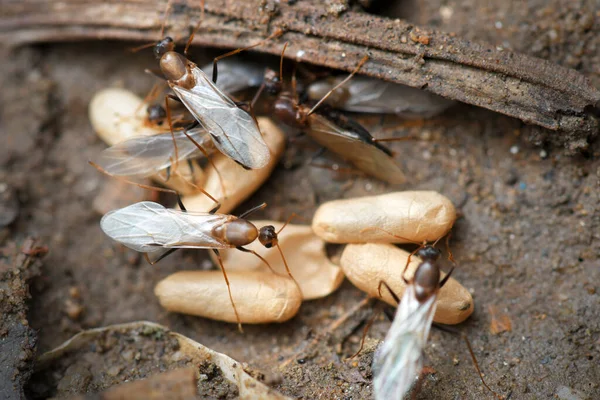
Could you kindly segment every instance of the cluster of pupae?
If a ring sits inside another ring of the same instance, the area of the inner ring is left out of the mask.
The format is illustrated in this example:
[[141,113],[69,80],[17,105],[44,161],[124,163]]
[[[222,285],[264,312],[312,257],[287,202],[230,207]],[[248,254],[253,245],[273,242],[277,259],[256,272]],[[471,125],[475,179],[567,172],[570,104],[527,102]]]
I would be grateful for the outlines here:
[[[367,175],[394,185],[406,180],[391,151],[372,137],[367,130],[340,111],[431,115],[444,110],[451,102],[409,88],[359,76],[353,79],[329,78],[311,83],[300,96],[293,78],[290,86],[283,83],[283,51],[279,72],[239,60],[225,59],[218,64],[220,81],[214,69],[212,79],[184,55],[176,52],[170,37],[156,43],[155,52],[165,79],[181,110],[167,98],[163,104],[146,107],[147,103],[124,89],[106,89],[97,94],[90,105],[90,118],[97,133],[110,146],[91,162],[97,169],[122,181],[150,178],[164,186],[160,190],[177,194],[179,208],[168,208],[156,202],[144,201],[106,212],[100,223],[103,231],[114,240],[145,255],[152,264],[180,248],[208,249],[221,271],[181,271],[156,284],[155,293],[166,310],[236,323],[242,330],[242,324],[285,322],[297,314],[302,301],[325,297],[337,289],[345,276],[358,288],[393,305],[400,304],[392,326],[374,361],[376,398],[402,398],[414,384],[422,365],[422,352],[433,320],[447,324],[461,323],[474,311],[471,294],[449,275],[443,276],[438,265],[439,251],[427,244],[448,235],[456,218],[455,208],[447,198],[432,191],[410,191],[328,202],[319,207],[310,226],[270,221],[248,221],[248,215],[267,206],[262,204],[238,216],[229,214],[266,181],[283,154],[287,139],[277,123],[303,131],[319,144]],[[254,117],[253,105],[262,94],[270,96],[270,117]],[[346,244],[337,266],[330,261],[325,251],[325,242]],[[257,94],[250,105],[233,101],[230,94],[258,86]],[[412,254],[391,243],[415,243],[421,246]],[[350,76],[369,60],[365,57]]]

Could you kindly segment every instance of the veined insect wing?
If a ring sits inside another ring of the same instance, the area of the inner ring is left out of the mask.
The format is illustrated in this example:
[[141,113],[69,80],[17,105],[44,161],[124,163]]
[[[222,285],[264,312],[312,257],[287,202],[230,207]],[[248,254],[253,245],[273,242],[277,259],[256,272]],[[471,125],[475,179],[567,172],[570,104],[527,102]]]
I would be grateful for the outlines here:
[[[182,130],[173,132],[177,147],[177,159],[175,159],[175,149],[171,133],[162,133],[154,135],[135,137],[116,144],[102,151],[97,160],[97,164],[111,174],[117,176],[140,177],[147,177],[157,173],[170,166],[174,162],[183,161],[193,157],[197,157],[200,153],[194,144],[188,140]],[[203,135],[207,134],[205,130],[201,127],[190,130],[187,134],[201,141]]]
[[422,368],[422,358],[423,350],[426,344],[436,307],[435,301],[437,296],[432,296],[424,302],[419,302],[416,298],[414,287],[411,283],[406,289],[397,310],[391,326],[373,361],[374,379],[374,393],[376,399],[402,399],[414,384],[417,377]]
[[393,184],[405,183],[406,178],[400,167],[391,156],[387,148],[369,139],[371,135],[357,123],[338,113],[334,112],[330,115],[317,113],[310,115],[309,126],[307,132],[315,141],[343,158],[365,173],[383,181]]
[[246,112],[238,107],[232,100],[213,84],[200,68],[194,66],[191,70],[196,85],[189,89],[170,84],[173,90],[197,121],[209,131],[217,148],[224,154],[248,169],[258,169],[267,165],[270,159],[270,151],[263,138],[254,119]]

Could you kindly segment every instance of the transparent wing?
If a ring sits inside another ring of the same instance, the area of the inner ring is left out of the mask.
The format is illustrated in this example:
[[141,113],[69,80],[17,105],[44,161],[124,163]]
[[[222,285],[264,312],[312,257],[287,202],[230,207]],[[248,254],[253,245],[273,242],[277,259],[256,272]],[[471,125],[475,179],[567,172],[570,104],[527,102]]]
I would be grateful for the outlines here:
[[383,181],[394,184],[403,183],[406,179],[401,169],[394,159],[379,146],[364,137],[355,131],[348,129],[344,129],[329,119],[319,114],[312,114],[310,118],[310,128],[307,132],[314,140],[331,151],[337,154],[367,174]]
[[396,313],[394,320],[386,337],[374,357],[373,370],[375,374],[374,381],[374,389],[375,399],[403,399],[414,383],[422,368],[422,357],[423,349],[426,344],[436,307],[436,296],[431,296],[425,303],[419,303],[415,296],[413,285],[409,285],[406,289]]
[[147,201],[136,203],[124,208],[112,211],[104,215],[100,223],[102,230],[114,240],[134,250],[141,252],[153,252],[165,248],[224,248],[231,247],[214,238],[211,233],[214,226],[225,222],[228,216],[221,214],[199,213],[188,213],[166,208],[159,204]]
[[[135,137],[112,146],[103,151],[96,162],[109,173],[116,176],[141,177],[150,176],[170,166],[175,159],[175,149],[170,132],[149,136],[143,136]],[[182,161],[202,154],[197,148],[185,135],[181,129],[173,133],[177,144],[177,151],[178,161]],[[207,133],[203,127],[189,130],[188,134],[198,142],[202,141],[201,137]]]
[[[222,91],[226,93],[233,93],[254,87],[258,87],[263,82],[265,68],[263,64],[248,62],[236,57],[228,57],[218,62],[218,78],[217,87]],[[212,71],[213,65],[211,62],[202,68],[203,71]]]
[[[440,113],[455,103],[454,102],[429,92],[420,89],[363,76],[357,76],[345,84],[342,89],[348,94],[337,102],[327,102],[333,107],[351,112],[372,113],[388,113],[408,117],[428,118]],[[337,78],[315,82],[310,87],[314,89],[309,91],[311,100],[317,100],[345,77],[335,77]]]
[[255,121],[248,113],[241,109],[228,97],[213,84],[200,68],[194,66],[192,70],[197,84],[190,90],[174,85],[170,86],[190,112],[210,133],[217,148],[224,154],[249,169],[260,169],[267,165],[270,159],[270,152]]

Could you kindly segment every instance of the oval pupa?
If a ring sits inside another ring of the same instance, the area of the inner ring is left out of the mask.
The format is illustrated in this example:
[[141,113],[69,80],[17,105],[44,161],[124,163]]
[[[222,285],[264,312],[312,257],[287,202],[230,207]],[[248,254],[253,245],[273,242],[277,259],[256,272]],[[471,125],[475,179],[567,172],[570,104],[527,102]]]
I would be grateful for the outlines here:
[[[325,242],[314,234],[310,226],[302,225],[288,224],[278,236],[279,244],[283,252],[293,277],[298,283],[302,292],[304,300],[311,300],[327,296],[336,290],[341,284],[344,278],[342,269],[331,262],[327,256],[325,249]],[[265,264],[253,254],[238,251],[234,249],[230,250],[226,249],[220,252],[224,263],[227,267],[227,271],[247,271],[264,270]],[[245,247],[256,252],[267,260],[276,272],[285,275],[286,271],[281,258],[278,252],[266,248],[256,241]],[[261,220],[262,221],[250,221],[257,226],[273,225],[277,231],[284,225],[280,222]],[[210,252],[212,258],[216,263],[216,256]]]
[[[434,241],[446,235],[452,227],[456,219],[456,211],[454,206],[448,198],[434,191],[404,191],[379,195],[332,201],[322,204],[317,210],[313,219],[312,226],[315,233],[326,241],[334,243],[398,243]],[[405,238],[405,240],[394,237],[389,233]]]
[[[94,129],[100,138],[110,146],[144,136],[152,136],[160,134],[166,134],[168,128],[162,127],[149,123],[145,105],[143,100],[128,90],[116,88],[109,88],[100,91],[94,96],[89,106],[89,118]],[[159,174],[152,176],[153,180],[175,190],[180,193],[185,194],[197,193],[198,189],[193,185],[202,187],[206,178],[204,172],[195,161],[186,162],[180,161],[177,167],[177,174],[172,174],[167,181],[164,176]],[[194,185],[189,184],[194,181]]]
[[[244,324],[260,324],[286,321],[295,316],[299,309],[302,301],[302,296],[296,284],[289,278],[275,274],[267,270],[261,271],[228,271],[228,276],[231,288],[231,292],[240,318],[240,322]],[[154,291],[162,307],[170,311],[234,323],[238,322],[229,298],[226,284],[221,271],[181,271],[169,276],[157,284]]]
[[[248,198],[252,194],[266,181],[282,156],[285,146],[285,134],[269,118],[259,117],[258,124],[271,153],[270,161],[263,169],[247,170],[229,158],[217,153],[213,159],[214,166],[209,164],[206,169],[206,180],[203,188],[221,203],[219,213],[229,213]],[[213,201],[203,194],[199,194],[191,196],[184,196],[182,200],[188,209],[198,211],[205,211],[211,209],[214,205]]]
[[[385,281],[398,296],[402,297],[406,286],[402,276],[403,271],[410,253],[390,244],[365,243],[367,244],[351,244],[346,246],[341,257],[340,264],[347,278],[359,289],[376,298],[380,298],[378,289],[380,281]],[[437,303],[437,309],[433,321],[444,324],[457,324],[464,321],[472,314],[474,307],[472,296],[460,283],[451,277],[439,292]],[[406,279],[410,279],[421,261],[418,257],[413,256],[406,272]],[[393,306],[398,305],[386,289],[382,288],[381,296],[382,300]]]

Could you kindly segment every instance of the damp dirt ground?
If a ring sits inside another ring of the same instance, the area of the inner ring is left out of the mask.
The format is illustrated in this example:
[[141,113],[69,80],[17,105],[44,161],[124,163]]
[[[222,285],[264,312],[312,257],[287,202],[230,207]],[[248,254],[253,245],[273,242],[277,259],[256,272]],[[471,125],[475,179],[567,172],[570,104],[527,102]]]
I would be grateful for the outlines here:
[[[462,213],[453,230],[451,247],[459,266],[453,276],[473,293],[475,313],[458,328],[467,334],[489,385],[503,395],[512,391],[512,399],[600,399],[600,144],[594,143],[584,155],[566,156],[561,148],[534,146],[522,122],[459,103],[438,118],[409,126],[396,118],[367,118],[362,120],[376,137],[396,130],[398,135],[413,134],[426,140],[391,144],[410,181],[393,187],[365,178],[315,168],[302,162],[310,153],[291,145],[270,180],[238,210],[266,201],[270,205],[258,218],[283,219],[293,211],[310,219],[316,207],[324,201],[399,190],[436,190],[450,198]],[[83,329],[139,320],[155,321],[241,362],[275,389],[294,398],[371,398],[371,360],[376,340],[382,339],[390,322],[378,318],[368,336],[366,351],[352,361],[343,360],[357,349],[364,322],[370,317],[369,307],[354,314],[342,328],[320,339],[328,327],[365,297],[347,281],[328,298],[304,303],[295,319],[280,325],[246,326],[242,336],[234,325],[163,311],[152,291],[158,281],[176,271],[210,267],[206,252],[184,251],[150,267],[132,252],[119,248],[101,232],[92,203],[107,179],[86,163],[106,146],[95,136],[88,119],[88,104],[95,91],[114,85],[128,88],[143,96],[155,81],[142,70],[156,65],[149,52],[128,53],[132,44],[112,42],[41,45],[2,53],[0,183],[17,193],[20,207],[16,221],[1,232],[2,247],[34,235],[49,248],[37,277],[31,279],[28,323],[37,333],[38,355],[55,347]],[[600,85],[600,15],[593,1],[506,2],[495,0],[483,8],[476,1],[406,1],[392,12],[413,22],[544,58],[579,70]],[[491,398],[481,384],[461,338],[434,328],[425,355],[429,369],[418,399],[468,399]],[[493,319],[508,317],[511,330],[492,334]],[[207,61],[210,53],[195,48],[191,57]],[[112,371],[109,358],[90,366]],[[117,384],[126,378],[106,375]],[[29,386],[36,388],[35,374]]]

